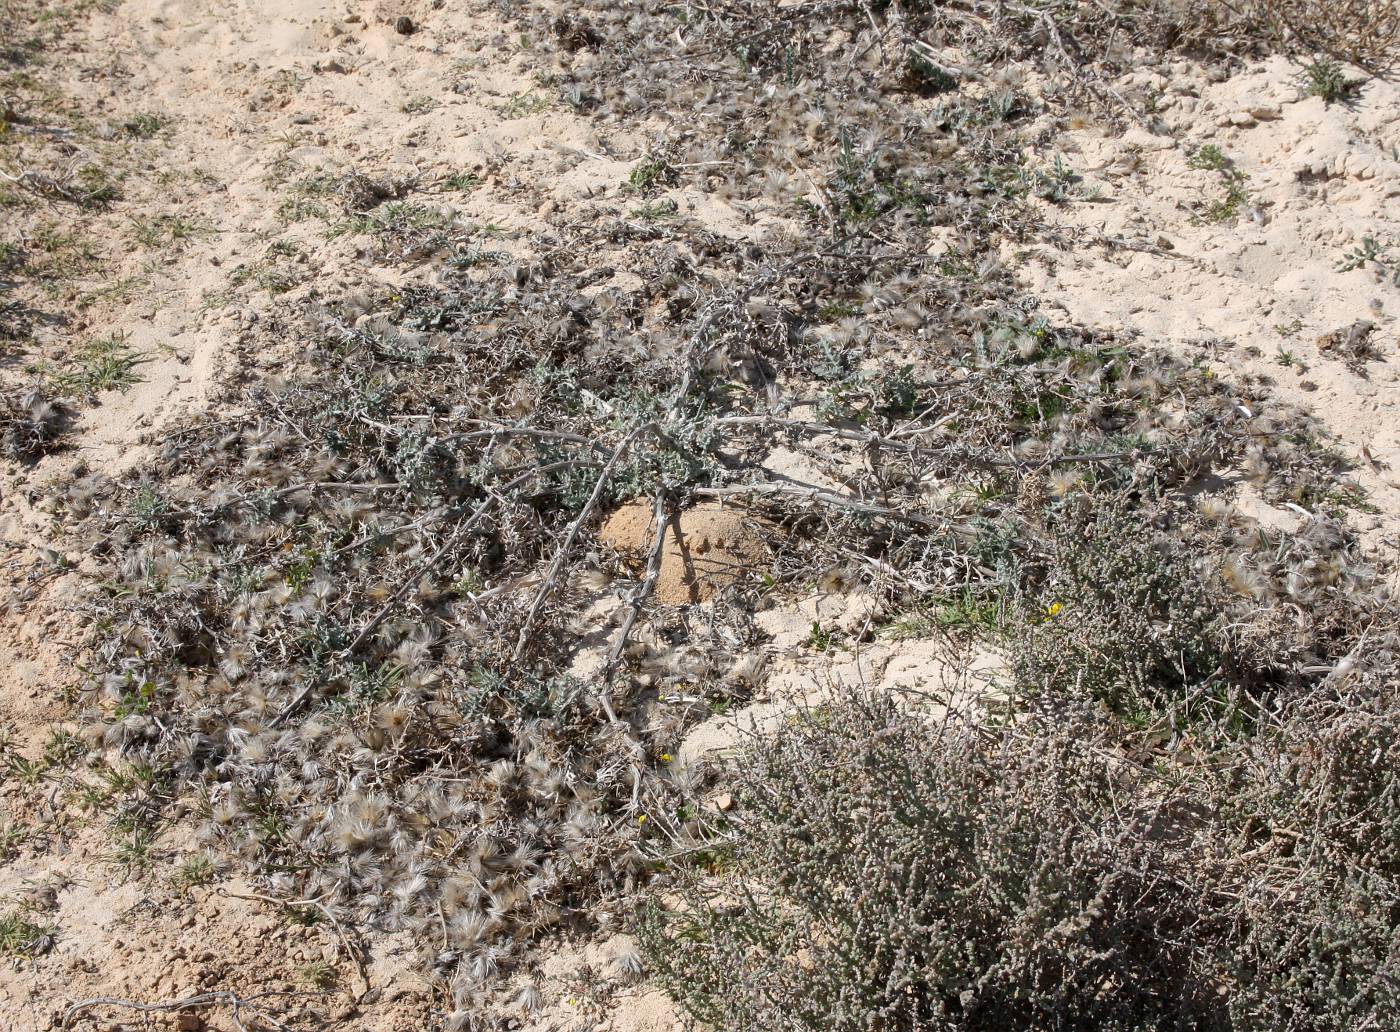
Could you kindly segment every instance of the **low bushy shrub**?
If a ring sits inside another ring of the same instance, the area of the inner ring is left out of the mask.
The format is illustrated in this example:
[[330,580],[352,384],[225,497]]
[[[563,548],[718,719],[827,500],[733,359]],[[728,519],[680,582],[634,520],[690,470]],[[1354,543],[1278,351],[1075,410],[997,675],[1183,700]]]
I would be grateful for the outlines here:
[[986,736],[957,722],[932,725],[888,702],[850,698],[828,710],[807,713],[749,752],[744,770],[738,846],[728,875],[715,881],[681,874],[680,904],[654,907],[643,922],[643,942],[666,987],[709,1027],[737,1029],[1178,1029],[1223,1027],[1223,1001],[1200,940],[1204,901],[1200,888],[1171,874],[1171,837],[1151,835],[1166,801],[1149,806],[1124,787],[1135,776],[1069,744],[1068,739],[1033,741],[1011,733]]
[[639,926],[647,956],[664,985],[705,1027],[748,1030],[1083,1029],[1106,1030],[1329,1030],[1396,1027],[1395,981],[1400,962],[1393,842],[1400,777],[1393,748],[1373,736],[1400,730],[1396,710],[1374,703],[1359,721],[1342,700],[1300,708],[1242,749],[1235,737],[1200,737],[1196,764],[1139,765],[1118,754],[1093,723],[1071,712],[999,728],[931,719],[894,701],[842,693],[830,707],[803,713],[769,739],[752,741],[736,773],[740,793],[727,862],[704,869],[674,868],[660,881]]

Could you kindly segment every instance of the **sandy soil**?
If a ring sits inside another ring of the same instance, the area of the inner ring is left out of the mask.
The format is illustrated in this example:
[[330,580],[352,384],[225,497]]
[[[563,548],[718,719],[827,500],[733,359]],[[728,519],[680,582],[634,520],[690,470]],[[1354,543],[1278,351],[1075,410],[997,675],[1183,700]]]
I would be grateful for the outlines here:
[[[763,556],[762,536],[755,516],[742,506],[706,503],[680,513],[667,526],[657,566],[655,598],[668,606],[706,601],[720,589],[739,580],[743,571]],[[639,573],[646,571],[657,533],[651,506],[639,501],[626,504],[607,517],[600,529],[600,540],[622,553]]]
[[[218,405],[219,386],[251,368],[276,370],[286,357],[276,300],[237,270],[278,267],[292,282],[283,302],[353,291],[399,277],[352,236],[328,240],[310,225],[291,224],[303,248],[296,258],[269,258],[267,240],[282,229],[286,184],[314,169],[354,167],[429,184],[463,170],[479,174],[483,188],[439,197],[465,220],[496,225],[506,250],[554,214],[615,191],[645,143],[631,131],[520,102],[535,89],[511,32],[485,7],[252,0],[235,6],[206,0],[129,0],[83,27],[63,86],[78,104],[109,111],[160,110],[174,119],[158,165],[134,171],[126,216],[179,213],[210,227],[176,251],[147,254],[112,231],[104,277],[140,277],[138,296],[89,310],[83,323],[41,331],[36,349],[61,353],[74,336],[122,331],[149,359],[134,390],[109,393],[81,413],[74,446],[25,469],[7,469],[1,490],[0,717],[23,755],[37,756],[78,681],[76,590],[86,559],[64,554],[36,486],[79,467],[121,469],[139,462],[148,444],[187,414]],[[1300,99],[1282,59],[1258,64],[1221,83],[1188,66],[1145,73],[1162,95],[1152,123],[1117,136],[1090,124],[1059,139],[1052,150],[1083,177],[1080,196],[1046,211],[1061,235],[1035,247],[1024,269],[1028,287],[1086,325],[1123,330],[1199,358],[1224,374],[1270,376],[1285,399],[1310,408],[1353,465],[1371,510],[1359,516],[1373,548],[1395,550],[1400,537],[1400,161],[1400,87],[1373,81],[1351,107]],[[183,893],[166,881],[126,879],[98,825],[45,807],[17,813],[19,793],[0,787],[8,817],[43,828],[0,866],[0,898],[37,900],[56,936],[51,953],[0,970],[0,1027],[56,1029],[68,1003],[99,994],[152,1002],[221,987],[247,994],[304,988],[307,965],[330,963],[346,990],[303,1004],[311,1026],[383,1030],[427,1028],[434,992],[407,963],[408,944],[386,936],[370,942],[362,980],[332,928],[294,927],[235,883]],[[918,644],[882,640],[854,650],[810,648],[813,622],[858,636],[878,613],[835,589],[761,616],[771,645],[749,665],[768,682],[753,706],[699,727],[679,758],[697,764],[835,677],[975,696],[989,689],[991,661],[974,655],[960,672],[932,666]],[[521,1028],[566,1028],[587,1017],[595,1028],[650,1032],[680,1027],[668,1001],[616,974],[629,941],[617,935],[601,942],[563,944],[545,971],[545,1008]],[[740,509],[682,526],[662,565],[663,602],[704,598],[713,582],[681,570],[687,540],[711,559],[747,556],[753,534]],[[1215,223],[1200,214],[1223,190],[1220,172],[1192,167],[1191,154],[1212,143],[1247,176],[1244,219]],[[764,230],[718,200],[677,197],[717,232],[738,235]],[[651,514],[644,507],[615,516],[612,544],[636,557],[645,550]],[[1370,322],[1370,352],[1354,355],[1324,337],[1361,319]],[[1369,237],[1389,248],[1395,263],[1344,260]],[[583,994],[599,971],[614,973],[603,1000]],[[1285,522],[1297,515],[1258,503],[1254,515]],[[821,483],[817,468],[797,462],[799,480]],[[412,18],[415,32],[395,31],[399,16]]]
[[[1028,267],[1030,286],[1080,323],[1121,331],[1199,360],[1226,377],[1259,376],[1272,381],[1277,399],[1309,410],[1348,461],[1368,503],[1357,519],[1372,546],[1395,552],[1400,535],[1400,277],[1400,149],[1400,86],[1372,80],[1351,105],[1300,96],[1295,68],[1279,57],[1253,66],[1221,83],[1202,81],[1184,67],[1175,73],[1142,72],[1138,83],[1162,91],[1156,122],[1116,136],[1087,126],[1056,141],[1066,163],[1084,177],[1079,189],[1099,199],[1052,208],[1048,214],[1063,232],[1061,248],[1045,248]],[[1213,145],[1245,176],[1241,219],[1211,222],[1207,207],[1223,194],[1222,176],[1191,158]],[[1330,337],[1365,322],[1367,351],[1358,357]],[[1387,262],[1354,259],[1368,239],[1396,256]],[[1255,512],[1254,516],[1289,521],[1297,514]]]

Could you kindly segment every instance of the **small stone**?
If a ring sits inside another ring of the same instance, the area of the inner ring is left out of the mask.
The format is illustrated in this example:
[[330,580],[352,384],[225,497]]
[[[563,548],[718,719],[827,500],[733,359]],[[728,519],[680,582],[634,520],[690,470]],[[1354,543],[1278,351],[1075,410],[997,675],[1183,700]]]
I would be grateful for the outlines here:
[[1257,120],[1262,121],[1278,120],[1281,116],[1280,110],[1276,105],[1266,104],[1253,104],[1248,109],[1248,113]]
[[1177,141],[1171,137],[1156,135],[1139,128],[1132,128],[1122,134],[1120,142],[1123,146],[1145,152],[1163,151],[1172,149],[1177,146]]
[[401,35],[410,35],[414,33],[417,27],[411,18],[406,15],[399,15],[394,22],[394,27],[396,32]]
[[733,802],[733,798],[731,793],[725,792],[714,797],[713,802],[715,809],[721,812],[726,812],[732,808]]
[[1255,126],[1257,122],[1253,115],[1248,111],[1237,111],[1230,114],[1228,117],[1229,124],[1238,127],[1246,128]]
[[203,1032],[205,1025],[204,1021],[198,1014],[186,1011],[179,1013],[176,1019],[176,1026],[177,1032]]

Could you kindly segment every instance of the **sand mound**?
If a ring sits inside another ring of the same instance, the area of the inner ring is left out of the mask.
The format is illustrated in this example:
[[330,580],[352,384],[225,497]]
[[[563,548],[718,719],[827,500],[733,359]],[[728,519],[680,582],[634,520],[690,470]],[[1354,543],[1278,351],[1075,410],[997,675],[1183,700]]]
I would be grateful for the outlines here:
[[[735,504],[705,503],[674,515],[668,525],[654,597],[663,604],[674,605],[704,601],[754,568],[762,559],[765,549],[759,533],[762,523],[750,510]],[[652,505],[641,500],[624,504],[606,519],[600,531],[601,541],[623,554],[640,575],[645,566],[654,541]]]

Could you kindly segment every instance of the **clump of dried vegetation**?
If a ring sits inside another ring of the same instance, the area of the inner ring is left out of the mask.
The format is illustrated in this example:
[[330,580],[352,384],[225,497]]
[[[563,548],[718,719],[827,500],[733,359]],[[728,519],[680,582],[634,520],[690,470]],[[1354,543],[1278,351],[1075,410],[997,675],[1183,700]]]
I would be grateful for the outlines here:
[[[1030,5],[816,3],[799,7],[729,0],[709,5],[509,5],[566,108],[637,124],[655,138],[618,200],[568,214],[509,254],[447,211],[411,199],[415,185],[359,174],[337,188],[354,225],[414,272],[396,289],[276,308],[277,332],[297,345],[277,372],[229,386],[223,415],[169,433],[140,473],[115,481],[88,471],[57,488],[48,505],[106,569],[93,597],[79,788],[103,792],[116,823],[150,836],[179,813],[196,814],[202,845],[239,864],[277,898],[310,900],[340,923],[413,933],[448,999],[452,1027],[491,1027],[533,977],[537,943],[646,895],[640,926],[650,966],[698,1019],[725,1028],[1345,1028],[1392,1023],[1396,859],[1396,613],[1346,527],[1352,494],[1337,457],[1260,383],[1222,381],[1209,368],[1049,319],[1020,290],[1004,256],[1032,242],[1034,204],[1068,200],[1066,175],[1027,156],[1068,96],[1123,114],[1137,102],[1109,86],[1137,47],[1201,43],[1194,15],[1172,4]],[[775,595],[833,577],[902,611],[959,603],[1007,661],[1006,703],[996,720],[945,718],[909,701],[842,695],[750,746],[730,771],[681,770],[664,759],[696,721],[748,698],[754,671],[732,660],[761,642],[751,615]],[[593,533],[605,511],[638,497],[655,506],[655,557],[671,515],[702,499],[752,506],[775,529],[768,565],[703,607],[663,608]],[[768,216],[769,230],[727,238],[673,206],[664,218],[638,216],[637,199],[701,192]],[[1263,532],[1204,491],[1222,473],[1249,479],[1264,497],[1308,514],[1299,533]],[[620,584],[626,602],[601,674],[579,677],[578,656],[601,646],[578,612]],[[808,456],[841,490],[773,478],[762,461],[778,444]],[[987,69],[1036,53],[1047,80],[1040,99]],[[713,777],[732,781],[739,806],[722,820],[697,804]]]
[[29,460],[47,450],[61,433],[65,422],[63,409],[45,399],[41,391],[34,390],[19,398],[8,397],[0,400],[0,453],[13,460]]
[[1355,64],[1377,74],[1393,70],[1400,59],[1400,5],[1393,0],[1342,0],[1336,3],[1323,3],[1316,0],[1256,0],[1254,15],[1258,22],[1302,46]]

